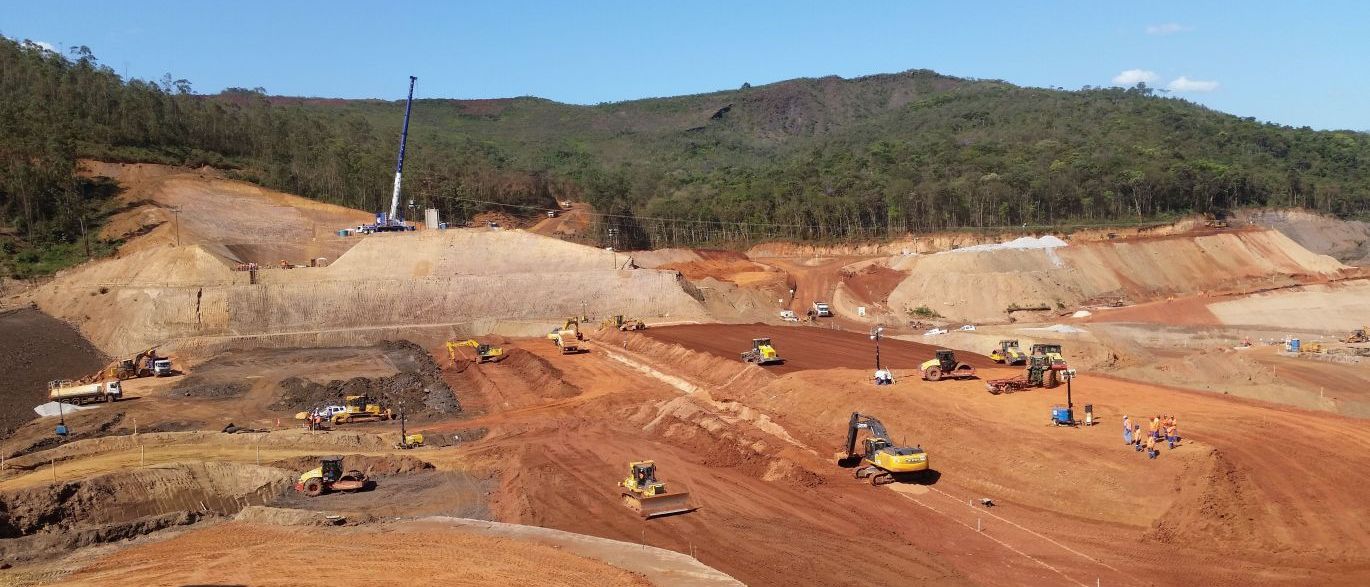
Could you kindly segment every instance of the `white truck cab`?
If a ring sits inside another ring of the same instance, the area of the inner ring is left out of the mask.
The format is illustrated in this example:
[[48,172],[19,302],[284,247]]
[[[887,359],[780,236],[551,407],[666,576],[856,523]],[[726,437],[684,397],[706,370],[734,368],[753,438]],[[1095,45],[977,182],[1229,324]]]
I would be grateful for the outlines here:
[[831,317],[832,315],[829,305],[824,302],[819,302],[815,301],[812,306],[815,315],[819,317]]

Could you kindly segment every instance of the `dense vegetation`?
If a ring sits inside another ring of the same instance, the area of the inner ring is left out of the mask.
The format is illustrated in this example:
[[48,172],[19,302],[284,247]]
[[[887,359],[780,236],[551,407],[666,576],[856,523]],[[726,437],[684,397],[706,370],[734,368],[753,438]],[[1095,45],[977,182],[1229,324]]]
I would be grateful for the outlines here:
[[[598,230],[617,227],[622,246],[641,246],[766,238],[828,239],[955,227],[1128,223],[1192,212],[1218,212],[1240,206],[1300,206],[1351,217],[1370,213],[1370,134],[1349,131],[1325,132],[1262,123],[1213,111],[1142,87],[1065,91],[1016,87],[1003,82],[965,80],[917,70],[855,79],[802,79],[700,95],[576,107],[531,97],[502,100],[419,100],[414,107],[405,190],[418,207],[432,206],[459,220],[491,207],[533,215],[559,198],[584,199],[605,215]],[[33,243],[75,243],[82,224],[99,215],[102,191],[73,174],[78,157],[218,166],[270,187],[368,210],[387,205],[402,102],[283,98],[238,88],[212,96],[195,95],[186,80],[122,80],[82,47],[65,57],[0,37],[0,222]]]

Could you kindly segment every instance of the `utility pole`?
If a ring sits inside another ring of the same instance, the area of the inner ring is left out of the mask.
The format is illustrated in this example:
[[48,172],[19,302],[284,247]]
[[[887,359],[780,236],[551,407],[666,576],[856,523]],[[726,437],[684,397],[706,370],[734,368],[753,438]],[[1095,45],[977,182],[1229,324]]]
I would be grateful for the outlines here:
[[870,338],[875,342],[875,363],[877,372],[881,369],[880,350],[879,344],[883,331],[883,326],[877,325],[870,330]]

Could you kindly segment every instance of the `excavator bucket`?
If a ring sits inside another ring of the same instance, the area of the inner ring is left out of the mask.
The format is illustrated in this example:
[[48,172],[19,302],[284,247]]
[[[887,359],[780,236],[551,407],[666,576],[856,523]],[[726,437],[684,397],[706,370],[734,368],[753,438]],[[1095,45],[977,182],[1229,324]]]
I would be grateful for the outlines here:
[[690,502],[690,496],[689,492],[674,493],[652,496],[641,496],[625,490],[622,494],[625,505],[639,514],[642,518],[651,518],[675,514],[691,512],[699,508]]

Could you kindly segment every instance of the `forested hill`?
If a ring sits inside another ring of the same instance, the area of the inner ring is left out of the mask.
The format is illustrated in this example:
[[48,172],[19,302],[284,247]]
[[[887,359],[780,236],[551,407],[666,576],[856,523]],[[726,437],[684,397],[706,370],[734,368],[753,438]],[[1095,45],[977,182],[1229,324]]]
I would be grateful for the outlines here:
[[[417,205],[442,208],[447,217],[459,219],[498,203],[536,208],[552,206],[555,198],[583,199],[609,215],[602,228],[615,224],[634,246],[700,243],[700,239],[837,238],[954,227],[1129,222],[1185,212],[1209,212],[1250,205],[1302,206],[1354,217],[1370,212],[1370,134],[1346,131],[1326,132],[1259,123],[1137,88],[1066,91],[1017,87],[1003,82],[958,79],[923,70],[858,78],[800,79],[707,94],[577,107],[532,97],[495,100],[418,100],[414,106],[405,190]],[[91,213],[99,194],[71,175],[79,157],[224,167],[263,185],[360,208],[377,209],[387,204],[403,101],[274,97],[261,90],[236,89],[210,96],[196,95],[187,80],[122,80],[82,47],[65,57],[0,37],[0,224],[34,243],[72,240],[79,214]],[[405,80],[397,76],[394,94],[401,97]]]

